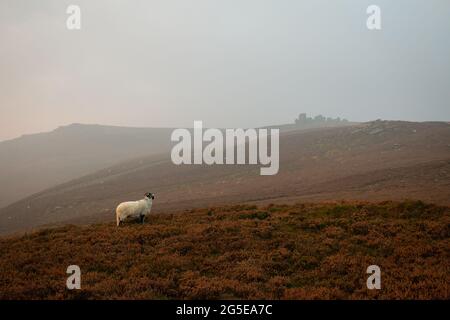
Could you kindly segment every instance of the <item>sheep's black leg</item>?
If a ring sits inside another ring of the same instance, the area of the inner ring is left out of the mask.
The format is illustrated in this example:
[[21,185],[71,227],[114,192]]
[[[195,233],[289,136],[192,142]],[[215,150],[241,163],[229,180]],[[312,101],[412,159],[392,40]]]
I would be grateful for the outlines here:
[[145,216],[143,215],[141,215],[140,218],[141,223],[143,224],[144,222]]

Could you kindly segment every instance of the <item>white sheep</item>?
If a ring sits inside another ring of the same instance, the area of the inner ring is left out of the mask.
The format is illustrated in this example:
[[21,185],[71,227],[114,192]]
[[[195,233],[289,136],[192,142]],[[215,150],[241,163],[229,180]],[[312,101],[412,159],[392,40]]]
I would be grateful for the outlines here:
[[154,195],[151,193],[146,193],[144,199],[136,201],[130,201],[121,203],[117,206],[116,211],[116,218],[117,226],[119,226],[121,222],[130,217],[140,218],[141,223],[143,223],[146,215],[150,214],[151,209],[152,205],[152,200],[154,199]]

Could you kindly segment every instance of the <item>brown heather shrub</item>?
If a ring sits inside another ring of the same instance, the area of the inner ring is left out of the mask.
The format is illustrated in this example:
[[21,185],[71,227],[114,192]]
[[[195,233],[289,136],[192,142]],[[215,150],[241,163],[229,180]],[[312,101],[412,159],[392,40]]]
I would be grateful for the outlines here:
[[[316,204],[303,203],[292,205],[271,204],[265,207],[244,204],[240,205],[191,210],[181,213],[152,215],[146,224],[129,223],[117,229],[112,223],[87,226],[67,226],[60,228],[43,230],[17,237],[0,238],[0,299],[327,299],[450,299],[450,209],[415,201],[404,202]],[[73,264],[80,265],[82,273],[82,290],[69,291],[65,287],[67,266]],[[366,268],[373,264],[380,265],[382,273],[382,290],[369,291],[366,287]]]

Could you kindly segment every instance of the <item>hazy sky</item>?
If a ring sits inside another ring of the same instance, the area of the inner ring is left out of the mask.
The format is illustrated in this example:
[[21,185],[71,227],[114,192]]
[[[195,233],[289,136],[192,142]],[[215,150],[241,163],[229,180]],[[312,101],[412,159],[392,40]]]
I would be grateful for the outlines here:
[[[58,126],[76,122],[136,126],[192,127],[194,120],[203,120],[206,127],[247,127],[290,122],[301,112],[365,121],[379,118],[413,120],[450,120],[450,0],[342,0],[338,1],[320,0],[157,0],[89,0],[85,1],[39,0],[0,0],[0,141],[23,134],[51,130]],[[369,4],[380,5],[382,12],[382,31],[369,31],[366,27],[366,10]],[[78,4],[82,11],[82,30],[69,32],[66,27],[68,4]]]

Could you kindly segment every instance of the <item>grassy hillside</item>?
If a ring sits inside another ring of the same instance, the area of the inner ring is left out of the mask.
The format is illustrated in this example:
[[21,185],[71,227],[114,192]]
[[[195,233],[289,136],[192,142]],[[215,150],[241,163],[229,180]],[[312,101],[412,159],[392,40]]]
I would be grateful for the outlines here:
[[[243,205],[200,209],[172,214],[158,214],[151,217],[145,225],[130,223],[119,228],[110,223],[88,226],[70,226],[46,230],[18,237],[1,238],[0,243],[0,299],[175,299],[223,298],[262,299],[378,299],[382,298],[411,299],[450,299],[450,264],[450,208],[426,204],[420,202],[407,202],[311,204],[253,206]],[[80,265],[82,273],[82,289],[78,291],[65,290],[66,267],[73,264]],[[382,273],[382,290],[369,291],[366,287],[366,268],[373,264],[380,265]]]
[[280,137],[280,172],[273,176],[260,176],[259,165],[173,165],[169,153],[128,161],[35,194],[0,210],[0,234],[22,231],[48,224],[57,224],[102,222],[109,217],[118,203],[132,199],[140,199],[146,191],[156,193],[155,213],[172,212],[186,209],[247,203],[261,205],[260,201],[266,201],[283,203],[332,201],[339,200],[374,201],[416,199],[442,205],[450,205],[450,126],[446,123],[425,123],[382,121],[376,121],[356,126],[284,133]]

